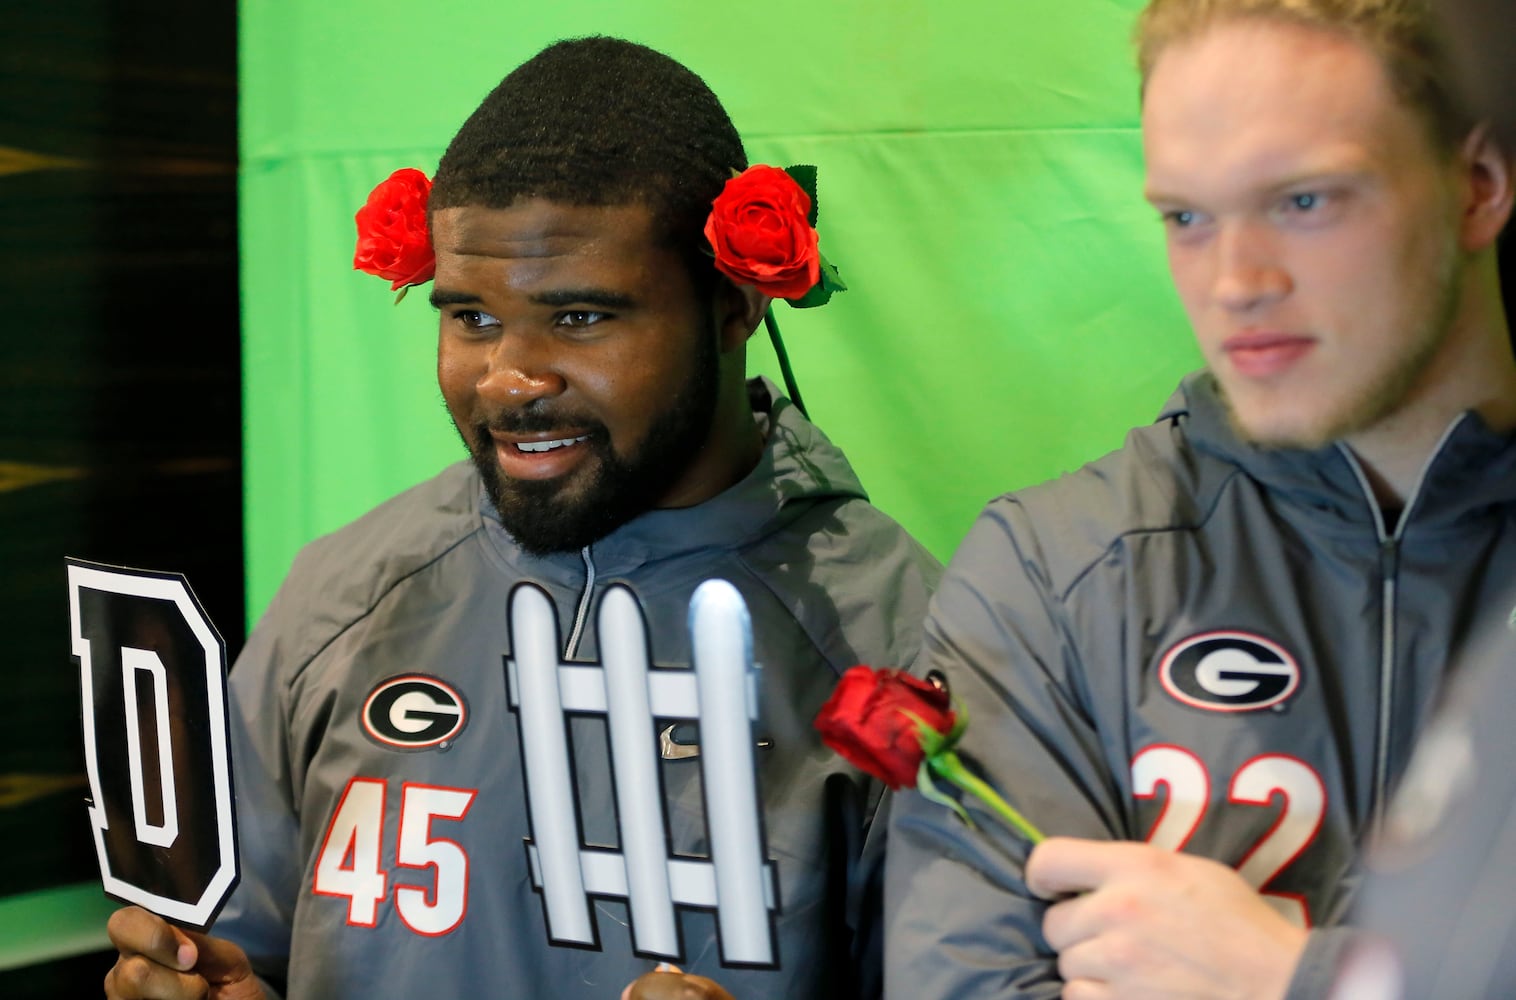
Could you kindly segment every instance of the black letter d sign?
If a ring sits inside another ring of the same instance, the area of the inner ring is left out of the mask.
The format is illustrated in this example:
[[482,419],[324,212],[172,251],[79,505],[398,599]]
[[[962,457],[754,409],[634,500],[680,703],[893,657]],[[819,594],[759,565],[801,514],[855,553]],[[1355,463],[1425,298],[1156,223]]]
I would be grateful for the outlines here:
[[80,669],[83,734],[91,797],[89,810],[104,890],[112,897],[147,908],[180,925],[206,930],[238,880],[232,779],[228,749],[224,646],[181,575],[114,568],[71,559],[67,560],[72,650]]

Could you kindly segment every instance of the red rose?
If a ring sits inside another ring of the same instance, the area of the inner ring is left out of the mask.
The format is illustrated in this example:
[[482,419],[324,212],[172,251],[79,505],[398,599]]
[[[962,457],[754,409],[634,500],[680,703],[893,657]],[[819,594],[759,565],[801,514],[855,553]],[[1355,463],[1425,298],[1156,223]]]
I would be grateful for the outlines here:
[[421,170],[403,167],[373,189],[364,205],[356,214],[358,235],[353,268],[392,281],[391,291],[432,280],[435,273],[435,259],[427,226],[427,204],[432,183]]
[[895,789],[916,786],[918,770],[924,757],[916,717],[944,735],[953,728],[955,717],[946,691],[901,671],[855,666],[846,671],[814,722],[823,743],[862,770]]
[[716,268],[738,284],[749,285],[774,298],[799,299],[820,281],[820,259],[817,233],[808,220],[812,199],[784,169],[757,164],[726,182],[720,195],[715,200],[703,231],[714,252]]

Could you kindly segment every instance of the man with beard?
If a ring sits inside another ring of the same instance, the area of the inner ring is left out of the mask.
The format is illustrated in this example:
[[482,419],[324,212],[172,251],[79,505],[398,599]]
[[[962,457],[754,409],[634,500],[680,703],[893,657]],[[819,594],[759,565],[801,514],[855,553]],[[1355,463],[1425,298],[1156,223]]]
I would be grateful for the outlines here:
[[1494,247],[1512,209],[1512,160],[1454,99],[1426,0],[1151,0],[1137,26],[1147,197],[1164,221],[1171,272],[1207,366],[1185,381],[1156,424],[1133,431],[1124,448],[1062,479],[992,501],[958,552],[933,603],[918,669],[940,671],[971,715],[960,753],[1050,838],[1033,847],[984,816],[974,830],[918,795],[900,795],[892,811],[887,880],[886,992],[899,997],[1322,997],[1344,940],[1361,840],[1376,826],[1449,665],[1505,621],[1516,562],[1516,378]]
[[[117,912],[110,929],[122,956],[105,981],[111,997],[612,997],[664,958],[745,996],[828,997],[849,992],[848,933],[840,918],[850,864],[868,812],[847,768],[821,745],[809,723],[842,671],[857,662],[905,663],[913,656],[937,565],[902,529],[871,507],[842,454],[766,380],[744,380],[744,345],[770,303],[767,294],[717,273],[702,233],[713,201],[747,164],[740,140],[715,96],[687,69],[649,48],[595,37],[554,44],[509,75],[465,123],[441,159],[430,198],[440,388],[472,457],[305,549],[230,675],[242,880],[211,936],[184,934],[138,908]],[[745,601],[760,678],[752,740],[738,727],[757,768],[756,801],[732,803],[702,772],[720,765],[726,732],[704,731],[669,704],[692,663],[691,596],[710,577],[728,580]],[[734,898],[717,847],[750,837],[759,848],[760,883]],[[651,676],[624,689],[619,666],[645,652]]]

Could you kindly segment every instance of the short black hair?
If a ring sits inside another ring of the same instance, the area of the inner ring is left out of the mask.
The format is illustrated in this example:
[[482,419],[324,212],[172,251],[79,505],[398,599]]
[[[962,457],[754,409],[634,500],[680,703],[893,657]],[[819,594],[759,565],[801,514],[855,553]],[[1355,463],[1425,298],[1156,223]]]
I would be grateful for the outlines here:
[[556,41],[506,76],[459,129],[438,164],[429,209],[471,206],[505,209],[521,198],[535,197],[571,205],[646,204],[669,245],[685,258],[698,288],[710,289],[716,277],[702,232],[711,204],[727,179],[748,166],[741,139],[719,100],[699,76],[662,52],[626,40],[595,36]]

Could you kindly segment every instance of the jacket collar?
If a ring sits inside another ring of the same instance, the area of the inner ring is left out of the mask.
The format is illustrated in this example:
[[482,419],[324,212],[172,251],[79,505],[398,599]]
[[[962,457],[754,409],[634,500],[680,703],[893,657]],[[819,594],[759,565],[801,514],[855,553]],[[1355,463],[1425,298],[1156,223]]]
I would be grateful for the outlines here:
[[[1260,447],[1241,440],[1234,431],[1216,380],[1205,370],[1185,378],[1160,415],[1159,421],[1179,421],[1195,448],[1241,467],[1247,474],[1287,499],[1350,522],[1373,527],[1378,524],[1377,512],[1348,448],[1336,443],[1315,450]],[[1493,432],[1478,414],[1468,410],[1451,423],[1424,471],[1421,482],[1401,520],[1418,528],[1461,521],[1516,501],[1516,436]]]

